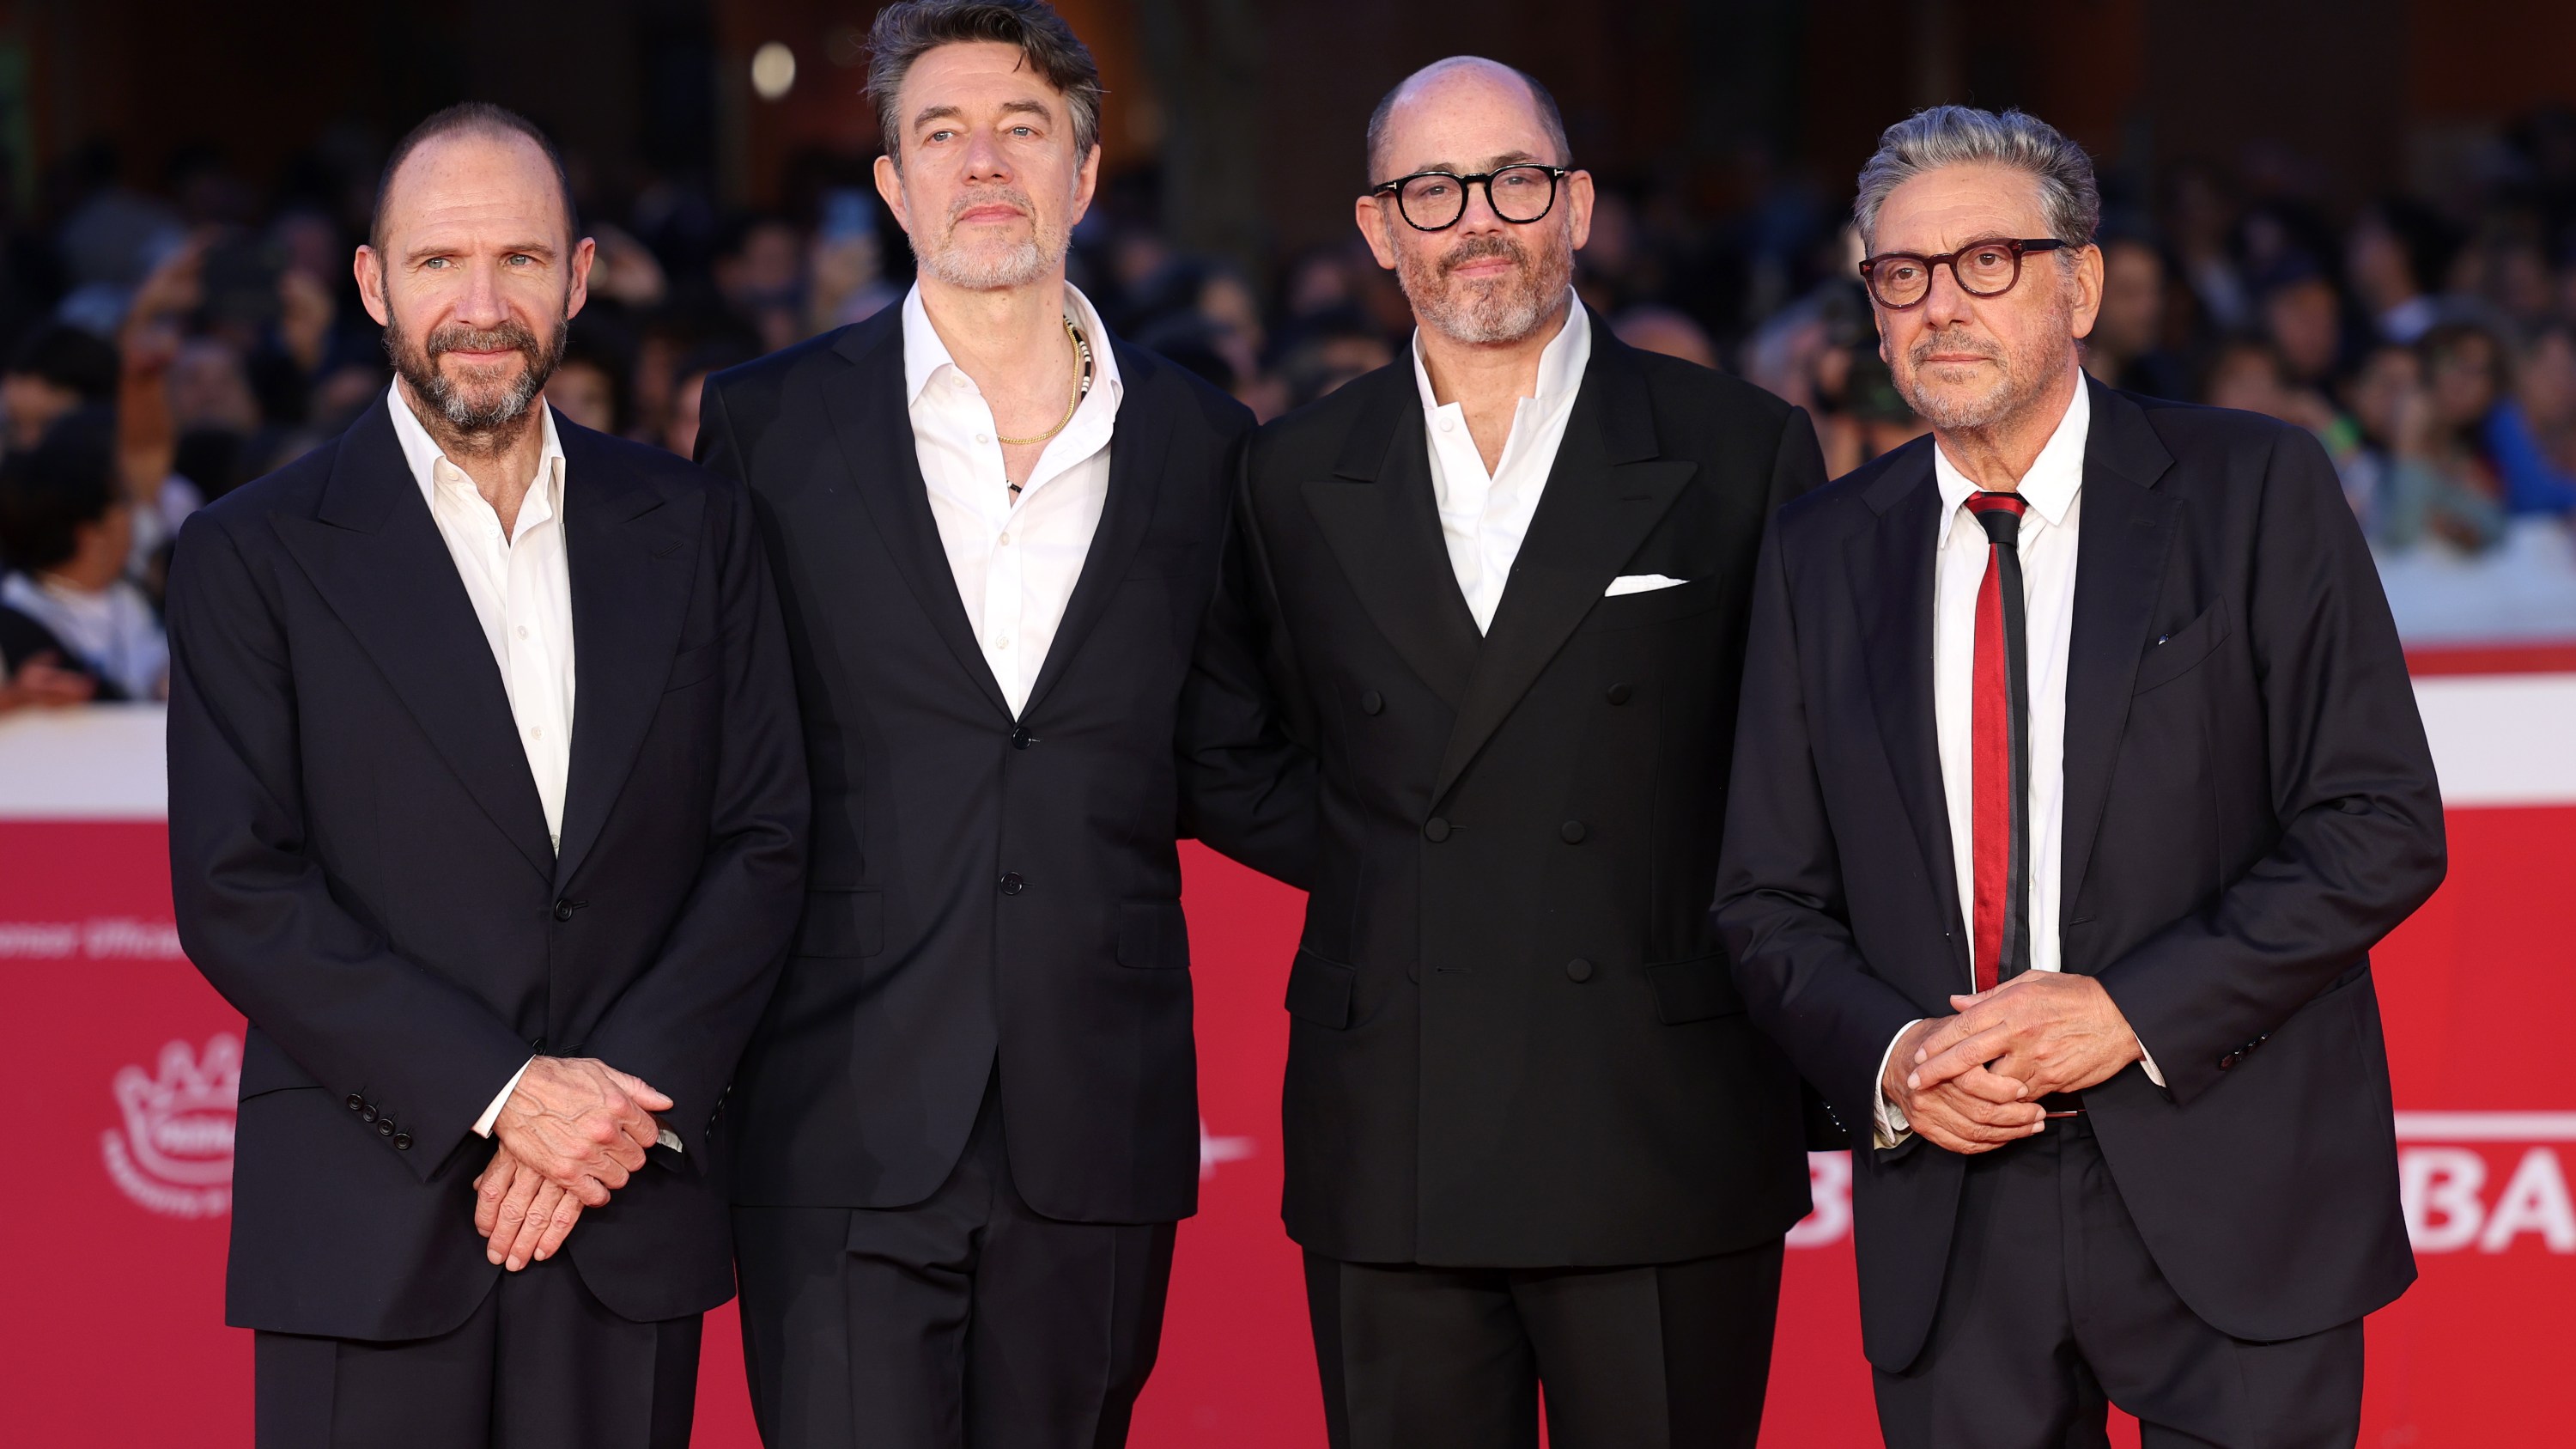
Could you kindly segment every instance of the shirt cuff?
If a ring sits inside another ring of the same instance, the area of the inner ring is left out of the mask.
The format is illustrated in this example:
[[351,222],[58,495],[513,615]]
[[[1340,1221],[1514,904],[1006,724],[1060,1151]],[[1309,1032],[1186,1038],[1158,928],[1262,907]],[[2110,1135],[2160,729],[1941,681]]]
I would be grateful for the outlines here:
[[536,1059],[532,1056],[512,1077],[473,1125],[472,1130],[477,1137],[490,1138],[498,1115],[528,1068]]
[[2137,1040],[2141,1054],[2140,1063],[2145,1074],[2152,1083],[2160,1088],[2167,1088],[2167,1082],[2145,1047],[2142,1038],[2136,1038],[2133,1032],[2133,1038]]
[[1911,1135],[1909,1123],[1901,1110],[1886,1098],[1884,1087],[1887,1066],[1897,1045],[1915,1025],[1920,1025],[1921,1019],[1906,1024],[1891,1040],[1873,1079],[1874,1146],[1883,1150],[1899,1146]]

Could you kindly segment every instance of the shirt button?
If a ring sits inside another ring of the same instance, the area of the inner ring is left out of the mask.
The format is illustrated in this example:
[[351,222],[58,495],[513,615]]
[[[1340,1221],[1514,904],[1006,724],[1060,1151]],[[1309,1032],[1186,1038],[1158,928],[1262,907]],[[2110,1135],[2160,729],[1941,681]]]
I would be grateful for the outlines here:
[[516,637],[523,640],[529,638],[529,631],[526,626],[517,626],[515,631]]
[[997,651],[1006,651],[1010,646],[1010,638],[1006,635],[996,635],[991,642],[991,647]]
[[988,444],[991,440],[989,435],[979,432],[976,436],[976,440],[979,445],[984,444]]
[[1447,418],[1440,419],[1439,427],[1442,432],[1447,433],[1454,431],[1454,420]]
[[998,541],[999,545],[1005,547],[1011,546],[1014,542],[1014,538],[1012,534],[1005,532],[1000,535]]
[[532,726],[529,731],[530,737],[536,740],[542,740],[543,736],[542,726]]

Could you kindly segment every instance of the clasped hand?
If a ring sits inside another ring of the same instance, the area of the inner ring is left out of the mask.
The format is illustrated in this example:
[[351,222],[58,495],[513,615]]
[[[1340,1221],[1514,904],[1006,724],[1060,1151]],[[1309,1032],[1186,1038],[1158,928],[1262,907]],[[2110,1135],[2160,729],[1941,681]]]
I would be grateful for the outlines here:
[[2033,971],[1986,992],[1949,998],[1956,1015],[1920,1021],[1903,1034],[1889,1055],[1881,1087],[1914,1131],[1953,1153],[1981,1153],[2042,1130],[2045,1118],[2037,1099],[2050,1093],[2081,1090],[2107,1079],[2143,1055],[2137,1037],[2101,983],[2089,976]]
[[573,1229],[584,1207],[603,1207],[643,1164],[661,1129],[653,1114],[672,1109],[673,1101],[639,1079],[596,1060],[538,1057],[531,1061],[494,1122],[500,1148],[473,1184],[477,1193],[476,1228],[487,1238],[487,1258],[514,1271],[551,1256]]

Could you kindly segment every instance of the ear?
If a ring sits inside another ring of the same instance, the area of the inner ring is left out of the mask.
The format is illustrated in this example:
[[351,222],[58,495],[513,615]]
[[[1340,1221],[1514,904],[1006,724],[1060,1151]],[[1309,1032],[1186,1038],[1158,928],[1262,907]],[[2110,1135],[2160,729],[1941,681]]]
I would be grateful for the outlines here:
[[1399,263],[1391,231],[1394,221],[1391,202],[1378,195],[1363,195],[1355,200],[1355,222],[1381,269],[1394,271]]
[[369,244],[360,244],[353,257],[353,273],[361,295],[362,303],[371,318],[380,326],[390,325],[390,312],[385,290],[384,263],[382,255]]
[[2072,337],[2081,339],[2089,336],[2095,325],[2103,298],[2105,269],[2103,254],[2098,245],[2089,244],[2074,253],[2070,281],[2074,291],[2070,317]]
[[1083,219],[1096,193],[1097,180],[1103,152],[1100,144],[1095,142],[1078,169],[1074,197],[1065,223],[1069,229]]
[[902,185],[902,175],[899,165],[891,154],[881,154],[874,164],[873,178],[881,199],[885,202],[898,224],[909,236],[912,231]]
[[571,258],[565,315],[566,322],[579,315],[587,301],[587,281],[595,262],[597,249],[595,239],[586,236],[575,245]]
[[1563,179],[1567,194],[1565,200],[1568,207],[1572,249],[1579,251],[1587,244],[1596,196],[1594,179],[1589,171],[1577,169]]

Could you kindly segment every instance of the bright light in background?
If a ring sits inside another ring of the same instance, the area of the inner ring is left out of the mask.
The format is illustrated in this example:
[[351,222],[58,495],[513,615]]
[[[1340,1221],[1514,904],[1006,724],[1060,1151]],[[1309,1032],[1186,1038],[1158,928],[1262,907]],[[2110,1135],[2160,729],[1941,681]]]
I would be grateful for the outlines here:
[[784,97],[794,85],[797,65],[794,53],[786,44],[773,41],[762,45],[754,52],[751,62],[751,79],[754,90],[763,100],[776,101]]

